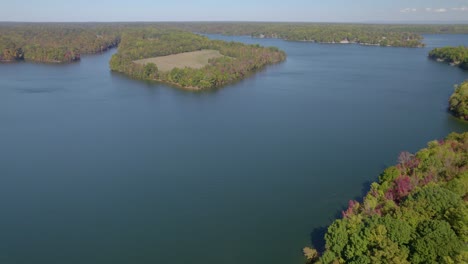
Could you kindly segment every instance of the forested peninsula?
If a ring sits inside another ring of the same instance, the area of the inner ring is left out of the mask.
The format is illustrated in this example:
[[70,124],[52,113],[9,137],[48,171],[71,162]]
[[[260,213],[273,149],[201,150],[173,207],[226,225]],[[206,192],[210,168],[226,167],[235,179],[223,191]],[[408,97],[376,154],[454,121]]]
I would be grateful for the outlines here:
[[[181,30],[148,28],[140,30],[132,30],[124,33],[117,53],[111,58],[110,67],[113,71],[118,71],[139,79],[155,80],[172,84],[185,88],[196,89],[202,89],[219,87],[243,78],[267,65],[281,62],[286,59],[286,54],[275,47],[262,47],[258,45],[250,45],[234,42],[226,42],[218,40],[210,40],[209,38]],[[211,50],[218,51],[222,55],[209,59],[206,66],[199,68],[189,67],[193,61],[189,59],[180,62],[188,66],[181,68],[175,67],[167,71],[163,71],[158,68],[166,65],[157,65],[150,62],[142,64],[138,60],[169,55],[202,50]]]
[[[308,263],[352,263],[356,264],[377,263],[468,263],[468,257],[468,131],[462,134],[452,133],[444,140],[430,142],[427,147],[414,154],[403,152],[399,155],[397,165],[388,168],[379,176],[379,181],[371,184],[369,193],[360,201],[350,200],[348,206],[342,213],[342,218],[334,221],[328,228],[324,237],[325,243],[324,251],[320,252],[312,247],[305,247],[303,251]],[[468,61],[468,54],[466,46],[437,48],[429,52],[429,58],[459,66],[465,69]],[[449,101],[449,110],[460,119],[468,120],[468,80],[457,86]]]
[[329,227],[325,235],[325,251],[320,253],[311,247],[303,248],[309,263],[362,263],[468,263],[467,249],[468,235],[468,131],[462,134],[452,133],[444,140],[430,142],[427,148],[421,150],[414,155],[404,151],[398,156],[398,165],[387,168],[380,176],[378,182],[372,183],[370,190],[361,202],[350,201],[347,209],[342,212],[342,219],[335,220]]
[[468,70],[468,47],[463,46],[459,46],[457,47],[448,47],[436,48],[431,51],[430,50],[429,57],[431,58],[438,61],[442,62],[446,62],[451,64],[455,66],[458,66],[464,69]]
[[449,110],[457,117],[464,120],[468,121],[468,81],[466,81],[461,84],[456,86],[454,92],[451,96],[449,100],[449,104],[450,104]]

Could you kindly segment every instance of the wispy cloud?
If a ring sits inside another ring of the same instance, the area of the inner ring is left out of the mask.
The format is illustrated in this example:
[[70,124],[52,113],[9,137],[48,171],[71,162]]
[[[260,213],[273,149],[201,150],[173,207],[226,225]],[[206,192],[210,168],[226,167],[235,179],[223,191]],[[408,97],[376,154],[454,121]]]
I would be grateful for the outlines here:
[[400,10],[401,13],[406,13],[415,12],[418,10],[415,8],[405,8]]
[[453,11],[468,11],[468,7],[467,6],[464,6],[460,7],[452,8]]
[[444,13],[448,11],[448,9],[446,8],[425,8],[426,13],[427,12],[440,13]]

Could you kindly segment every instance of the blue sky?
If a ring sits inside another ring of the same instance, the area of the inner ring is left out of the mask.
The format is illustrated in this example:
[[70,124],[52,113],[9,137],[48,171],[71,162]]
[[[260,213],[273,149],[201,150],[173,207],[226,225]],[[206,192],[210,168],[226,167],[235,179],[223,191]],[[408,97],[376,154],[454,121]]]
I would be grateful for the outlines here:
[[85,0],[73,1],[47,0],[23,0],[21,1],[2,1],[2,12],[0,12],[0,21],[161,21],[296,21],[329,22],[408,21],[468,21],[468,0],[296,0],[267,0],[228,0],[200,0],[196,1],[176,0],[135,0],[131,1],[113,0]]

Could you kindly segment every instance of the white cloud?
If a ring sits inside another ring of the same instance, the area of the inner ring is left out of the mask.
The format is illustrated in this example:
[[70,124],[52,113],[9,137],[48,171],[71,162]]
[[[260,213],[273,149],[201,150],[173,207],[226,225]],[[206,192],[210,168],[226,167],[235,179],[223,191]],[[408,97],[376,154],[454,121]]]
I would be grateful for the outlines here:
[[466,6],[461,6],[463,7],[452,8],[453,11],[468,11],[468,7]]
[[406,13],[415,12],[418,10],[415,8],[405,8],[400,10],[401,13]]
[[440,13],[444,13],[448,11],[446,8],[438,8],[432,9],[434,8],[425,8],[426,13],[427,12]]

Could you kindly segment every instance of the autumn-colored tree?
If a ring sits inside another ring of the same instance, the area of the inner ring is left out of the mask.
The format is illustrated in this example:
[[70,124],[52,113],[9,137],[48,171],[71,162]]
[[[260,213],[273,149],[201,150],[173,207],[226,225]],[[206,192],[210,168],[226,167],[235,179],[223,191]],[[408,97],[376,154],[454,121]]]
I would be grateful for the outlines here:
[[363,202],[349,201],[348,209],[343,212],[343,219],[335,220],[329,227],[325,236],[326,248],[316,263],[445,263],[466,263],[468,259],[464,249],[468,240],[468,146],[468,132],[461,134],[452,133],[444,140],[430,142],[427,147],[414,155],[404,152],[398,158],[399,164],[385,170],[377,183],[373,183]]

